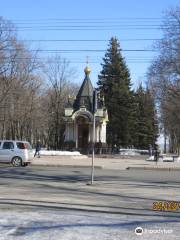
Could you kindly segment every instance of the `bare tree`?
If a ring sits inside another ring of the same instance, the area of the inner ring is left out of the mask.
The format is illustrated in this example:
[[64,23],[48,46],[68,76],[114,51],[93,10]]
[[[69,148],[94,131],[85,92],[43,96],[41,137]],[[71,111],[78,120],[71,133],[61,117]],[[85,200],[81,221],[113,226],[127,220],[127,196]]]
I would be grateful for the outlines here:
[[40,69],[42,66],[37,60],[38,51],[33,54],[23,42],[18,40],[15,27],[12,23],[1,18],[0,19],[0,138],[13,139],[25,139],[34,144],[39,139],[41,140],[42,144],[55,149],[62,147],[64,134],[64,124],[63,120],[65,103],[66,103],[69,95],[73,95],[76,91],[77,87],[76,83],[73,83],[72,79],[74,79],[75,73],[69,65],[68,61],[57,56],[49,60],[47,65]]
[[180,108],[179,110],[180,102],[179,92],[180,90],[180,8],[178,5],[176,8],[172,9],[166,14],[162,28],[164,33],[162,40],[158,42],[156,46],[159,50],[159,56],[154,60],[149,69],[148,74],[148,81],[149,85],[154,93],[159,107],[160,118],[164,135],[169,137],[170,143],[171,151],[179,153],[180,151]]
[[15,29],[12,24],[8,21],[6,21],[1,18],[0,21],[0,86],[0,108],[1,112],[0,119],[0,132],[1,138],[11,138],[30,139],[31,137],[29,132],[31,128],[30,120],[33,121],[32,116],[33,111],[35,111],[34,104],[35,99],[37,94],[37,90],[40,85],[39,77],[37,75],[35,71],[39,66],[36,60],[36,56],[33,56],[29,50],[21,43],[17,39]]
[[47,77],[48,83],[48,88],[46,98],[47,99],[46,104],[47,109],[48,113],[48,137],[49,147],[56,149],[58,149],[62,147],[64,140],[64,133],[65,127],[63,118],[64,116],[64,112],[65,104],[67,103],[68,97],[73,91],[76,85],[71,79],[74,79],[75,71],[70,67],[69,63],[66,59],[62,59],[59,55],[54,58],[49,59],[48,64],[46,67],[45,72]]

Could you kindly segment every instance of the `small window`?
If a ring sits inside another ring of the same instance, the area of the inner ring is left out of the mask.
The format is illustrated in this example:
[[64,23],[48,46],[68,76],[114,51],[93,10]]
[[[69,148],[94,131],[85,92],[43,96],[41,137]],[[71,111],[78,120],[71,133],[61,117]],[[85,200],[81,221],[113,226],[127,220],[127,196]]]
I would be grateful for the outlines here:
[[16,142],[17,148],[22,149],[26,149],[26,148],[25,144],[21,142],[17,142],[17,144]]
[[3,147],[3,149],[14,149],[14,145],[13,142],[4,142]]
[[21,142],[17,142],[17,144],[16,142],[17,148],[22,149],[29,149],[27,150],[32,149],[30,144],[26,142],[25,143]]

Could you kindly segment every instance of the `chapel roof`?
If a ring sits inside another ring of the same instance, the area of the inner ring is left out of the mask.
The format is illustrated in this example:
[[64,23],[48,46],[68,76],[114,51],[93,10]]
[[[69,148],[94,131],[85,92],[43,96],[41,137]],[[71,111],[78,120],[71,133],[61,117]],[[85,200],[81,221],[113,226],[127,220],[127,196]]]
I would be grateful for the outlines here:
[[85,77],[83,82],[76,97],[76,100],[74,102],[74,106],[73,106],[75,110],[79,109],[81,107],[86,107],[87,109],[88,110],[92,112],[93,104],[93,87],[89,76],[91,71],[89,67],[90,66],[86,66],[84,70],[85,74]]

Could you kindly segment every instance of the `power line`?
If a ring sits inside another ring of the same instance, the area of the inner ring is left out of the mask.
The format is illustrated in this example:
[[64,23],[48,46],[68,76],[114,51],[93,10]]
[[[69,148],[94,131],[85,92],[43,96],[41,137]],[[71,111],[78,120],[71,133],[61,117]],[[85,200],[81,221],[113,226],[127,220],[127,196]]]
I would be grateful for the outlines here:
[[[130,18],[128,19],[94,19],[85,19],[87,20],[79,19],[71,19],[67,20],[65,19],[61,19],[47,20],[49,19],[41,20],[34,20],[30,21],[26,20],[19,21],[15,20],[13,22],[17,24],[38,24],[43,23],[41,24],[53,23],[57,24],[58,23],[89,23],[96,23],[100,24],[105,23],[116,23],[135,22],[139,23],[143,22],[160,22],[163,20],[161,19],[130,19]],[[174,21],[174,19],[171,20]]]
[[[35,28],[37,29],[30,28],[22,29],[24,28],[18,29],[19,30],[18,31],[22,32],[27,31],[107,31],[124,30],[144,30],[142,31],[151,30],[161,30],[160,26],[159,28],[149,28],[145,27],[141,28],[129,28],[125,27],[123,28],[102,28],[104,29],[100,28],[68,28],[70,29],[64,28]],[[15,28],[10,30],[11,31],[16,32],[18,30],[16,29]],[[4,29],[3,31],[8,31],[9,33],[9,30]]]
[[[30,42],[107,42],[110,40],[100,39],[32,39],[26,40],[26,39],[24,40],[23,38],[23,41]],[[157,41],[162,39],[159,38],[153,38],[155,39],[151,38],[136,38],[132,39],[126,38],[128,39],[120,39],[120,43],[122,41]]]
[[[43,31],[48,30],[46,31],[65,30],[85,30],[104,30],[129,29],[141,29],[143,30],[160,29],[162,20],[162,18],[156,17],[126,17],[122,18],[54,18],[32,19],[14,19],[14,23],[17,25],[19,30],[24,31],[30,30],[30,31],[34,30]],[[163,23],[163,28],[168,27],[168,24]],[[175,22],[173,18],[169,18],[169,21]],[[17,29],[15,28],[11,28],[15,31]],[[4,25],[4,30],[6,30],[6,28]]]
[[[6,31],[17,31],[17,29],[21,31],[65,31],[69,30],[76,31],[82,31],[80,30],[87,31],[92,31],[103,30],[101,31],[110,30],[132,30],[130,29],[137,30],[159,30],[162,28],[161,23],[146,22],[140,23],[133,21],[132,23],[128,22],[116,23],[118,22],[86,22],[82,21],[84,22],[76,22],[78,23],[72,22],[57,22],[52,24],[47,22],[39,23],[38,22],[34,23],[33,22],[29,23],[28,22],[16,23],[16,26],[10,28],[7,26],[1,26],[1,30]],[[164,24],[163,25],[164,29],[169,27],[168,25]]]
[[[35,59],[40,61],[40,62],[49,64],[54,63],[65,63],[62,61],[52,60],[48,61],[50,60],[44,60],[41,58],[37,58]],[[147,60],[149,61],[145,60],[141,61],[135,60],[130,60],[126,59],[127,62],[130,63],[136,63],[138,64],[149,63],[153,60]],[[69,63],[76,63],[74,64],[79,63],[77,64],[82,63],[84,64],[86,62],[82,60],[83,61],[78,61],[68,60]],[[18,58],[14,60],[12,60],[10,61],[15,63],[18,60],[32,60],[29,58]],[[102,62],[100,61],[89,61],[90,64],[99,64]],[[9,61],[9,58],[8,59]]]
[[[131,20],[162,20],[162,18],[160,17],[121,17],[115,18],[117,17],[112,18],[108,18],[106,17],[104,18],[46,18],[30,19],[12,19],[12,21],[17,22],[28,22],[49,21],[84,21],[82,22],[87,21],[114,21]],[[168,19],[172,19],[174,18],[170,18]]]
[[99,31],[122,30],[161,30],[161,28],[159,27],[149,27],[145,26],[141,27],[126,27],[128,26],[120,27],[86,27],[83,26],[79,27],[71,27],[67,28],[67,26],[63,28],[63,27],[60,28],[56,26],[51,28],[44,27],[40,28],[26,27],[23,28],[19,27],[10,29],[10,30],[5,28],[1,28],[1,30],[6,31],[18,31],[16,30],[23,31]]
[[[9,27],[3,26],[1,26],[1,30],[5,31],[9,31],[11,30],[16,31],[17,29],[22,31],[25,30],[38,30],[42,31],[47,30],[47,31],[54,30],[117,30],[132,29],[136,30],[137,29],[141,30],[142,29],[150,30],[153,29],[161,29],[161,26],[156,24],[135,24],[111,25],[83,25],[85,24],[79,25],[51,25],[47,24],[49,25],[32,26],[32,25],[12,27],[10,30]],[[168,27],[168,25],[163,25],[163,29],[164,28]]]
[[[100,49],[32,49],[27,51],[32,52],[56,52],[54,53],[59,52],[67,53],[80,52],[106,52],[106,50]],[[126,52],[156,52],[159,50],[151,49],[121,49],[121,51]],[[18,49],[5,49],[2,51],[18,51]]]
[[[32,57],[17,57],[13,59],[15,60],[8,58],[10,57],[2,57],[4,58],[0,58],[1,60],[5,60],[6,59],[11,61],[22,60],[30,60],[35,58]],[[138,58],[140,59],[136,58],[138,59],[130,58],[126,57],[125,59],[129,61],[141,61],[139,62],[146,61],[151,61],[152,59],[153,58],[148,59],[144,58]],[[49,59],[51,60],[47,60],[48,59],[50,58],[46,57],[36,57],[37,60],[41,60],[45,59],[43,60],[47,59],[46,60],[50,62],[54,61],[56,62],[60,62],[62,61],[55,60],[51,58]],[[71,61],[76,62],[81,61],[85,62],[84,60],[80,60],[71,58],[70,62]],[[91,60],[88,62],[99,62],[97,61]],[[103,59],[98,60],[101,61]],[[97,60],[99,59],[95,59]]]

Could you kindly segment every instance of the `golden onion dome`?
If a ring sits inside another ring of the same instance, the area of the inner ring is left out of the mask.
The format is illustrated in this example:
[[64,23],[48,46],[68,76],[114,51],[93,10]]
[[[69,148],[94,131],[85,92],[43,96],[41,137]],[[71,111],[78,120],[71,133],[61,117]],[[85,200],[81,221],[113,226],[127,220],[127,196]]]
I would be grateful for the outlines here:
[[89,75],[91,71],[91,70],[89,66],[86,66],[84,70],[85,74]]

